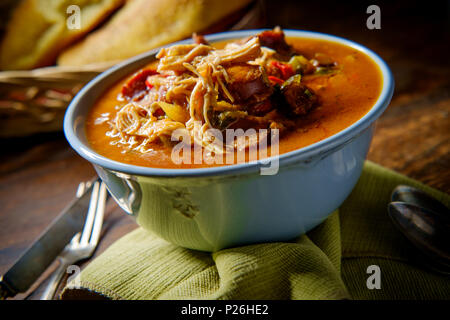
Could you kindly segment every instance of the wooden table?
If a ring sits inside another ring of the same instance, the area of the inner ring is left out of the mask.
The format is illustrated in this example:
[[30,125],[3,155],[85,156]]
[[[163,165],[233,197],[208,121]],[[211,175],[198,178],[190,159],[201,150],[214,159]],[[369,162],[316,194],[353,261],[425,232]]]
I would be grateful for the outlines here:
[[[267,26],[279,25],[283,27],[325,32],[352,39],[374,50],[384,58],[392,68],[396,82],[396,89],[391,105],[380,119],[369,155],[369,159],[416,179],[445,192],[450,193],[450,124],[449,117],[450,107],[449,28],[449,9],[444,1],[426,7],[406,0],[392,5],[381,3],[381,30],[370,30],[366,28],[366,9],[369,3],[319,2],[299,5],[294,1],[281,2],[267,1]],[[40,135],[31,138],[0,141],[2,153],[0,157],[0,265],[0,274],[4,273],[73,197],[79,182],[93,177],[95,173],[90,164],[76,154],[68,145],[62,133]],[[127,216],[111,201],[106,216],[102,239],[96,254],[100,253],[118,238],[137,227],[133,220]],[[39,287],[37,292],[27,298],[34,299],[38,297]],[[25,294],[16,298],[25,298]]]

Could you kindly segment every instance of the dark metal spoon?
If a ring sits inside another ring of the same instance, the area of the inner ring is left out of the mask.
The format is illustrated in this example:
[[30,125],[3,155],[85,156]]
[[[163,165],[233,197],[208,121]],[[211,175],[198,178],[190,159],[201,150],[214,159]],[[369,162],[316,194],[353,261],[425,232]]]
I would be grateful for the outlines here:
[[410,203],[400,202],[391,202],[388,206],[388,211],[391,218],[395,225],[411,243],[416,248],[424,255],[433,261],[422,261],[435,270],[444,273],[450,273],[450,216],[441,213],[437,213],[433,211]]
[[391,201],[396,202],[403,202],[413,204],[423,208],[428,209],[433,211],[437,214],[441,215],[445,218],[446,217],[450,218],[450,210],[443,204],[423,191],[419,189],[410,186],[404,185],[398,185],[393,191],[391,197]]

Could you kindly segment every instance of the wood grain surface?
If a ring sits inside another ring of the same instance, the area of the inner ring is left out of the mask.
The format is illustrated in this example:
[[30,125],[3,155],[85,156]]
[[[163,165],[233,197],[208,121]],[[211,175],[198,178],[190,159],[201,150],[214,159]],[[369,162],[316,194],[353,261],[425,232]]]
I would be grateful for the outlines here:
[[[266,1],[268,27],[279,25],[286,28],[312,30],[333,34],[354,40],[376,51],[391,66],[396,82],[396,89],[391,105],[379,120],[368,158],[374,161],[450,194],[450,64],[448,59],[450,38],[449,1],[434,1],[433,5],[423,6],[421,2],[399,1],[392,4],[387,1],[375,2],[381,7],[381,30],[370,30],[366,28],[366,8],[371,3],[363,1],[345,3],[328,1],[305,3],[298,1]],[[80,181],[88,180],[96,174],[90,164],[75,153],[66,142],[61,132],[11,140],[0,140],[0,238],[0,274],[4,273],[65,206],[72,198]],[[137,227],[133,220],[129,217],[111,201],[108,206],[102,238],[96,256],[118,238]],[[50,269],[28,292],[15,298],[37,299]]]

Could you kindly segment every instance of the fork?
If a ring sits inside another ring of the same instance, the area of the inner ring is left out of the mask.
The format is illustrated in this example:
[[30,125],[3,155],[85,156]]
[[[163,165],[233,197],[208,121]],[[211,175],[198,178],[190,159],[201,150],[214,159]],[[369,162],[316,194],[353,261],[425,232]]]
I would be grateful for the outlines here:
[[[53,299],[55,293],[63,276],[66,272],[67,268],[77,262],[91,257],[97,246],[100,236],[107,197],[106,187],[104,183],[96,181],[92,189],[91,197],[88,211],[83,229],[81,233],[77,233],[57,258],[59,265],[51,277],[41,297],[41,300],[49,300]],[[77,197],[81,197],[86,189],[90,186],[89,182],[85,183],[83,182],[78,186]]]

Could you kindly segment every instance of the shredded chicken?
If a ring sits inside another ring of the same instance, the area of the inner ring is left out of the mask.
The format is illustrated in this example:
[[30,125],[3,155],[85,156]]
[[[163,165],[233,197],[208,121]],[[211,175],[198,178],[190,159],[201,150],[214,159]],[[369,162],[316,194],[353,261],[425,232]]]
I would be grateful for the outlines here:
[[[142,73],[136,74],[126,86],[125,97],[130,102],[123,106],[109,122],[111,129],[107,134],[114,139],[113,143],[125,145],[131,149],[146,152],[151,149],[151,143],[158,139],[166,141],[176,129],[187,129],[191,137],[191,141],[202,146],[210,152],[220,154],[233,151],[236,146],[236,141],[229,145],[225,145],[214,136],[209,129],[223,130],[242,120],[253,123],[260,127],[271,128],[283,126],[274,122],[277,114],[273,109],[270,98],[274,91],[268,79],[265,67],[273,58],[277,51],[270,48],[261,46],[261,37],[255,36],[246,40],[227,44],[223,49],[216,49],[203,40],[193,44],[176,45],[161,49],[156,56],[159,60],[156,70],[146,70]],[[258,143],[262,137],[253,136],[249,144]],[[270,44],[270,34],[266,34],[264,40]],[[284,41],[277,31],[275,39]],[[246,142],[245,147],[250,145]]]
[[113,129],[108,132],[109,137],[117,137],[118,139],[116,143],[127,145],[131,148],[143,152],[149,151],[148,146],[151,142],[164,135],[170,137],[174,130],[185,128],[184,124],[166,118],[162,119],[158,119],[152,115],[151,111],[135,103],[128,103],[118,111],[115,118],[111,124]]
[[[127,104],[118,111],[114,120],[110,122],[112,127],[109,136],[119,138],[118,143],[127,145],[136,150],[145,151],[147,146],[161,136],[170,136],[174,130],[181,128],[187,128],[195,142],[216,153],[223,153],[225,149],[208,134],[208,129],[214,128],[209,117],[210,110],[223,109],[225,105],[231,109],[235,108],[232,104],[235,99],[228,89],[226,83],[230,80],[224,66],[236,63],[250,62],[267,55],[266,50],[262,52],[258,37],[254,37],[242,44],[230,43],[224,49],[216,50],[207,44],[193,44],[177,45],[161,49],[157,55],[159,62],[157,70],[160,74],[149,76],[146,81],[154,88],[154,92],[165,93],[164,98],[154,94],[152,95],[170,103],[176,102],[189,111],[189,120],[186,124],[165,118],[159,120],[154,114],[155,110],[148,107],[152,103],[146,103],[147,107],[135,102]],[[230,102],[218,101],[219,93],[223,94]],[[194,121],[200,121],[201,127],[194,126]]]

